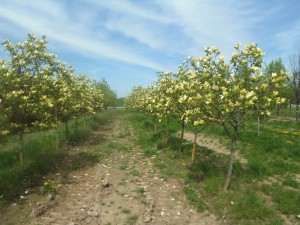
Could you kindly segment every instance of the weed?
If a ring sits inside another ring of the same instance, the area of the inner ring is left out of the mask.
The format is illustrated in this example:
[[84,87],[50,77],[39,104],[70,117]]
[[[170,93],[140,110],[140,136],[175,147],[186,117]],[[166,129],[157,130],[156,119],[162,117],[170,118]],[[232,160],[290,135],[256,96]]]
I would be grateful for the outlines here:
[[44,193],[53,193],[57,191],[57,188],[61,186],[61,184],[57,184],[54,180],[48,180],[44,182],[43,183],[43,184],[41,188],[40,188],[42,192],[42,193],[46,194]]
[[139,215],[134,215],[130,216],[127,220],[130,225],[132,225],[136,224],[137,221],[139,217],[137,216]]
[[144,188],[140,188],[136,190],[136,192],[142,195],[145,193],[145,189]]
[[134,176],[140,176],[141,175],[140,172],[135,169],[131,170],[130,174]]
[[120,170],[126,170],[128,167],[126,165],[122,165],[117,168]]
[[124,208],[124,210],[123,208],[121,212],[125,214],[130,214],[131,212],[131,210],[126,208]]

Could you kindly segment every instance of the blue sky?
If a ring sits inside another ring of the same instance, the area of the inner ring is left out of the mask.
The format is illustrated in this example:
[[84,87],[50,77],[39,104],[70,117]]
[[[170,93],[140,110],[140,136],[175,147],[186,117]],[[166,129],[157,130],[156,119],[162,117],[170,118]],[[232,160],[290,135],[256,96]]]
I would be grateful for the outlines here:
[[[77,73],[82,73],[101,81],[104,77],[121,98],[127,95],[134,85],[147,86],[153,82],[158,71],[171,71],[176,72],[178,65],[188,56],[202,56],[204,46],[214,46],[220,49],[223,55],[228,58],[233,51],[233,46],[239,43],[244,44],[254,42],[266,53],[265,62],[281,57],[288,68],[288,55],[300,45],[300,0],[294,0],[197,0],[0,0],[0,38],[1,42],[8,39],[15,43],[26,40],[28,33],[47,36],[48,42],[48,51],[57,54],[59,59],[66,62],[74,67]],[[6,54],[1,45],[0,58],[5,58]]]

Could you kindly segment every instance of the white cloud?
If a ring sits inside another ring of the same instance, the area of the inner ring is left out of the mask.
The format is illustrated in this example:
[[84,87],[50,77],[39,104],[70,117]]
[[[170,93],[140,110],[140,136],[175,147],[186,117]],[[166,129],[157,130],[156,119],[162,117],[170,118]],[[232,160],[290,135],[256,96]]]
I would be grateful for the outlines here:
[[[151,68],[158,70],[169,70],[178,66],[176,60],[187,55],[202,55],[204,46],[213,45],[221,49],[223,55],[230,56],[236,43],[240,42],[244,44],[251,42],[263,43],[269,50],[277,46],[281,51],[285,51],[299,39],[299,22],[287,29],[276,31],[269,25],[272,19],[282,12],[281,4],[271,5],[265,2],[232,0],[225,1],[217,0],[193,0],[188,1],[180,0],[151,0],[147,1],[117,0],[109,1],[87,0],[72,1],[62,0],[58,1],[50,0],[37,1],[31,0],[24,1],[20,0],[2,0],[3,4],[0,9],[0,23],[6,25],[0,27],[4,35],[10,26],[14,36],[20,32],[33,32],[39,34],[46,34],[49,40],[57,44],[56,48],[72,50],[74,54],[82,55],[95,58],[107,58],[138,66]],[[267,23],[270,27],[265,27]]]
[[288,28],[283,30],[275,35],[276,42],[278,43],[278,47],[281,51],[286,52],[290,52],[296,48],[298,47],[300,38],[300,29],[299,31],[300,24],[300,20],[298,20],[291,24],[290,25]]
[[[163,66],[152,60],[146,58],[139,54],[135,54],[136,50],[130,46],[125,46],[106,38],[96,39],[100,37],[93,35],[94,31],[85,29],[85,24],[79,24],[72,22],[72,19],[68,17],[68,12],[60,5],[51,1],[43,1],[43,3],[47,3],[45,7],[41,7],[40,13],[35,14],[31,11],[38,9],[39,5],[34,5],[30,0],[25,2],[29,4],[21,4],[17,6],[15,4],[9,5],[0,8],[0,16],[11,23],[23,28],[29,32],[33,32],[39,34],[46,34],[48,38],[55,40],[61,43],[63,48],[67,45],[71,48],[75,48],[76,52],[82,52],[87,55],[89,54],[100,57],[107,57],[112,59],[124,61],[128,63],[158,69],[162,68]],[[46,8],[55,9],[43,12]]]
[[[241,15],[239,11],[234,9],[232,5],[225,2],[215,1],[157,1],[165,11],[170,11],[174,19],[178,25],[181,25],[181,28],[186,36],[191,38],[193,42],[189,51],[194,54],[203,49],[204,46],[211,46],[213,45],[226,51],[224,52],[232,51],[234,45],[239,42],[249,42],[251,38],[251,35],[248,29],[249,27],[254,25],[255,19],[246,18]],[[243,7],[238,4],[234,7]]]
[[152,4],[149,6],[145,5],[141,5],[141,3],[145,3],[145,1],[132,2],[127,0],[115,1],[117,0],[111,1],[103,1],[93,0],[89,0],[87,1],[99,7],[103,8],[108,9],[112,12],[119,13],[125,15],[130,15],[139,18],[146,19],[158,22],[160,23],[169,24],[174,23],[173,18],[171,18],[166,14],[164,15],[160,14],[160,9],[156,7]]

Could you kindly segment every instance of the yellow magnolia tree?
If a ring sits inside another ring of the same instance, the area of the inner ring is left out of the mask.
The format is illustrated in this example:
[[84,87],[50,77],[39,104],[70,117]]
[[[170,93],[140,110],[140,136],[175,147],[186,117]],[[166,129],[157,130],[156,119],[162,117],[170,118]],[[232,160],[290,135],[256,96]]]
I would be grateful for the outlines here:
[[[192,164],[195,160],[196,148],[196,144],[198,133],[205,129],[209,125],[210,119],[205,111],[209,111],[208,106],[206,103],[209,97],[209,93],[205,87],[205,78],[199,70],[197,62],[194,58],[188,57],[180,66],[176,78],[178,79],[177,83],[176,88],[178,95],[177,109],[181,116],[182,124],[186,123],[190,123],[193,127],[194,135],[192,155]],[[182,146],[183,134],[183,128],[181,134],[181,144]]]
[[75,76],[73,68],[57,60],[55,55],[46,51],[46,47],[47,41],[44,35],[40,40],[36,35],[28,34],[28,40],[20,43],[14,44],[7,40],[2,43],[9,55],[9,60],[6,62],[0,61],[0,123],[1,133],[3,134],[8,132],[18,134],[21,143],[20,154],[20,164],[22,168],[24,164],[24,152],[23,137],[24,133],[29,132],[38,128],[46,128],[57,127],[61,120],[66,122],[66,133],[68,132],[67,123],[69,119],[93,113],[100,110],[103,105],[103,96],[101,91],[95,87],[95,82],[83,75]]
[[160,119],[158,120],[165,119],[166,123],[166,128],[165,141],[168,142],[170,134],[169,133],[169,125],[171,117],[174,113],[175,111],[176,103],[174,98],[175,90],[175,85],[176,85],[172,72],[159,72],[158,75],[158,80],[155,82],[153,91],[154,95],[151,97],[155,99],[155,105],[153,105],[154,109],[152,110],[156,112],[156,116]]
[[125,102],[125,106],[129,109],[134,109],[138,111],[139,112],[146,112],[146,103],[148,102],[144,101],[147,99],[147,89],[141,86],[135,86],[126,98]]
[[6,65],[7,69],[6,73],[1,73],[1,82],[0,86],[2,103],[1,107],[6,117],[6,128],[13,133],[18,133],[20,138],[21,147],[20,154],[20,164],[22,167],[24,163],[23,142],[23,136],[24,132],[28,132],[31,128],[36,127],[45,128],[53,126],[53,121],[51,112],[53,107],[53,100],[50,96],[52,84],[52,71],[54,64],[55,55],[46,52],[46,38],[39,39],[33,35],[28,35],[28,40],[24,42],[13,44],[7,40],[2,43],[9,54],[10,58]]
[[201,76],[207,81],[203,84],[208,94],[206,104],[208,105],[204,109],[205,114],[210,117],[210,120],[222,126],[230,139],[232,144],[229,164],[224,186],[224,190],[228,190],[232,175],[237,140],[240,129],[253,115],[270,115],[270,110],[272,105],[284,103],[284,98],[278,97],[278,91],[282,86],[287,75],[286,73],[274,74],[270,77],[266,79],[264,74],[260,72],[261,67],[263,62],[262,58],[264,54],[263,51],[254,44],[246,45],[243,50],[239,44],[235,46],[236,52],[232,56],[228,63],[225,63],[224,58],[220,55],[220,51],[215,48],[205,48],[206,57],[198,57],[196,65]]

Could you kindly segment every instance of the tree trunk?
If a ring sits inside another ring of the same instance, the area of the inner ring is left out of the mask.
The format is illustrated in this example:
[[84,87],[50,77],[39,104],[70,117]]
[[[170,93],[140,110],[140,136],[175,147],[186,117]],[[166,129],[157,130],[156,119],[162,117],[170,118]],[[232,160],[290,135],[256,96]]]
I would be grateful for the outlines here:
[[19,154],[20,167],[23,169],[24,167],[24,163],[25,165],[24,160],[24,146],[23,133],[24,135],[23,131],[21,131],[19,132],[19,136],[20,148],[21,146]]
[[66,138],[68,140],[69,133],[68,120],[67,118],[65,121],[65,130],[66,134],[65,132]]
[[78,118],[76,115],[75,121],[76,119],[75,127],[75,131],[77,135],[78,129]]
[[234,127],[234,133],[232,137],[232,145],[230,157],[229,165],[225,181],[224,187],[224,191],[227,191],[229,187],[231,181],[233,169],[234,160],[236,148],[236,144],[238,132],[238,127]]
[[280,106],[278,105],[276,105],[276,112],[277,116],[279,116],[280,108]]
[[152,121],[154,128],[154,133],[158,132],[157,131],[157,125],[155,117],[153,115]]
[[297,100],[296,109],[296,120],[298,123],[299,117],[299,104]]
[[197,143],[196,145],[197,138],[197,134],[195,131],[194,135],[194,139],[192,153],[192,164],[194,165],[196,152]]
[[257,122],[257,136],[261,135],[260,134],[260,118],[258,115]]
[[180,142],[180,146],[179,150],[182,154],[183,150],[183,142],[185,127],[185,122],[183,119],[181,122],[181,134],[180,138],[181,138]]
[[166,136],[165,140],[166,138],[166,143],[168,143],[170,134],[169,133],[169,126],[170,120],[168,116],[166,119]]
[[56,123],[56,146],[55,146],[57,150],[59,146],[59,128],[58,130],[59,124],[58,115],[58,111],[57,106],[55,111]]
[[300,98],[299,100],[300,96],[299,92],[300,90],[298,89],[296,89],[295,92],[296,108],[296,120],[298,123],[299,117],[299,108]]

